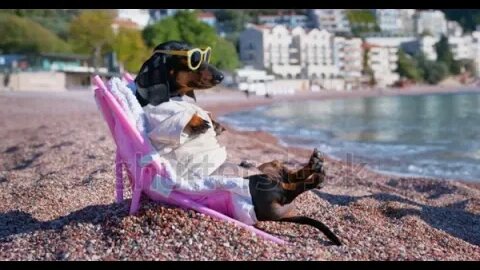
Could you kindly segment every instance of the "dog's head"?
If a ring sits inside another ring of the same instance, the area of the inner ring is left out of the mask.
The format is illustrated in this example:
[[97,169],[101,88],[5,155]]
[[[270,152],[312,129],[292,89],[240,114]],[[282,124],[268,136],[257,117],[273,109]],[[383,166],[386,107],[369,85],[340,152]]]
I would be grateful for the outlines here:
[[212,65],[203,61],[197,69],[192,70],[189,65],[187,56],[179,55],[174,55],[167,53],[161,53],[165,51],[186,52],[194,48],[186,42],[170,41],[161,44],[155,47],[153,55],[143,64],[139,73],[135,80],[140,95],[139,100],[143,107],[148,104],[156,105],[169,100],[170,97],[187,95],[195,99],[194,90],[208,89],[220,83],[223,79],[224,75]]

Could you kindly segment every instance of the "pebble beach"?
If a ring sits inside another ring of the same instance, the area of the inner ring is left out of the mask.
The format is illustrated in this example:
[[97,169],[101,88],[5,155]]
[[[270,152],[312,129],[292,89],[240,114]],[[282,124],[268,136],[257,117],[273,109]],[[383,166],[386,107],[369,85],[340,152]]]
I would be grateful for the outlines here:
[[[322,221],[336,233],[345,245],[339,247],[332,245],[322,233],[309,226],[272,222],[260,222],[257,227],[290,242],[285,245],[279,245],[260,238],[243,229],[199,213],[153,202],[144,197],[141,210],[134,216],[127,215],[131,195],[127,192],[123,203],[115,204],[115,178],[114,171],[115,145],[90,91],[42,92],[0,92],[0,239],[0,260],[230,260],[420,260],[480,260],[480,184],[454,180],[392,176],[371,171],[360,164],[353,164],[327,158],[327,177],[324,189],[308,191],[296,199],[296,206],[302,214]],[[220,143],[227,147],[229,161],[239,163],[244,159],[258,164],[274,159],[283,160],[293,168],[307,161],[312,150],[282,146],[272,135],[261,132],[241,132],[229,126],[219,138]],[[210,110],[215,118],[230,111],[245,109],[289,98],[246,97],[240,92],[231,93],[223,90],[197,94],[198,105]],[[314,98],[325,98],[329,95],[318,95]]]

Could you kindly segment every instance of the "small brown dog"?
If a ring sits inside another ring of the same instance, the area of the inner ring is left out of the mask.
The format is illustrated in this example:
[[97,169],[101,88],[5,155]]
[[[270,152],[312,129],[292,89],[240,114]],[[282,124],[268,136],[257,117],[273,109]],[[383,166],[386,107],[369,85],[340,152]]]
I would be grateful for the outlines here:
[[[153,56],[145,62],[135,80],[137,88],[136,96],[142,107],[150,104],[155,106],[168,101],[171,97],[182,96],[186,95],[195,99],[194,89],[208,89],[220,83],[223,79],[223,74],[209,63],[209,49],[203,50],[193,48],[185,42],[170,41],[157,46]],[[288,170],[280,161],[269,162],[259,166],[253,175],[243,177],[249,181],[249,188],[256,216],[259,221],[272,221],[289,222],[310,225],[320,230],[336,245],[341,245],[340,241],[328,227],[319,221],[303,216],[298,215],[295,211],[293,202],[295,198],[304,192],[319,187],[325,180],[324,161],[316,149],[308,162],[302,169],[295,171]],[[191,135],[202,134],[211,128],[210,122],[196,114],[191,117],[185,129]],[[221,172],[225,167],[234,168],[238,172],[244,171],[241,167],[234,164],[224,163],[214,172]],[[217,136],[224,130],[222,126],[212,120]]]

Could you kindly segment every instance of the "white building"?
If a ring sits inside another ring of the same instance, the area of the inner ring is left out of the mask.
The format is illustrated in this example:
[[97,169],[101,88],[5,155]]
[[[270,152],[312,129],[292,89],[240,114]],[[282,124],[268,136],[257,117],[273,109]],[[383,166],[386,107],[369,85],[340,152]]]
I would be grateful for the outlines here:
[[[284,78],[299,78],[301,75],[300,59],[298,59],[298,48],[294,48],[293,43],[293,37],[288,29],[284,26],[280,25],[273,27],[251,25],[240,34],[239,42],[240,52],[240,59],[244,64],[253,66],[258,69],[266,69],[274,74]],[[297,55],[290,55],[296,51],[297,49]]]
[[117,19],[122,20],[130,21],[138,25],[139,29],[142,29],[148,25],[150,18],[149,11],[145,9],[117,9]]
[[267,92],[267,85],[274,80],[274,75],[268,75],[265,70],[257,70],[250,66],[247,66],[242,69],[238,69],[235,71],[234,78],[236,84],[239,90],[244,91],[252,92],[258,95],[265,95]]
[[472,57],[475,65],[476,73],[477,73],[476,76],[479,77],[480,77],[480,31],[476,31],[472,32]]
[[324,29],[332,33],[350,33],[351,31],[350,24],[346,15],[346,9],[313,9],[309,11],[309,14],[314,23],[313,26],[317,27],[321,29]]
[[455,21],[448,21],[447,24],[447,34],[449,37],[453,36],[458,37],[463,35],[463,29],[459,23]]
[[465,35],[463,36],[456,36],[448,37],[448,42],[450,46],[453,57],[455,60],[468,59],[473,59],[474,57],[473,43],[473,39],[472,35]]
[[336,78],[339,74],[339,69],[335,65],[333,57],[333,34],[325,30],[313,29],[307,32],[303,28],[299,27],[289,30],[285,26],[279,25],[272,27],[260,26],[252,25],[240,34],[239,45],[240,43],[240,57],[243,63],[247,65],[251,65],[259,69],[266,69],[278,76],[284,78]]
[[437,55],[435,46],[438,42],[440,38],[438,37],[426,36],[422,36],[424,37],[420,37],[418,42],[419,46],[419,50],[425,55],[426,59],[433,61],[437,61]]
[[366,46],[368,50],[367,59],[367,63],[373,72],[374,78],[377,84],[377,86],[384,87],[393,85],[399,79],[399,74],[395,72],[397,68],[398,54],[398,47],[373,45],[367,43]]
[[306,27],[308,23],[308,18],[306,15],[294,14],[283,14],[279,15],[260,15],[258,18],[258,23],[262,25],[273,27],[276,25],[282,25],[286,26],[290,28],[299,27]]
[[415,23],[416,33],[420,35],[426,32],[431,34],[435,36],[447,35],[447,21],[443,12],[436,10],[432,10],[430,11],[419,11],[415,16]]
[[375,14],[378,26],[380,27],[381,31],[385,33],[402,34],[411,34],[413,31],[413,16],[415,13],[415,9],[376,9]]
[[307,76],[312,79],[321,78],[323,79],[328,78],[332,79],[338,76],[339,70],[337,66],[335,66],[333,55],[333,41],[334,35],[326,30],[313,29],[303,35],[298,35],[302,42],[301,52],[302,56],[302,65]]
[[381,46],[394,47],[400,47],[405,43],[411,42],[416,40],[417,39],[413,36],[409,36],[411,37],[369,37],[365,38],[365,42],[369,44]]
[[359,38],[353,38],[335,37],[333,45],[334,57],[334,65],[338,68],[339,76],[343,77],[347,81],[354,81],[359,79],[362,77],[363,61],[363,51],[362,40]]
[[239,42],[240,48],[240,57],[244,64],[252,66],[259,69],[267,69],[272,73],[281,77],[288,78],[295,78],[301,76],[301,68],[299,59],[293,59],[290,54],[296,48],[293,48],[292,43],[293,38],[290,32],[285,26],[279,25],[272,27],[254,25],[250,25],[247,29],[240,34]]

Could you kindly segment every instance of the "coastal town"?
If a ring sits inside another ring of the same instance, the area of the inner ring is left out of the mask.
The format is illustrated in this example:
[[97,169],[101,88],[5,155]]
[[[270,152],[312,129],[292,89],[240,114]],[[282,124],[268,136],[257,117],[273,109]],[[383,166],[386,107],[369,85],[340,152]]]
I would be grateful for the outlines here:
[[[436,85],[442,83],[453,86],[475,84],[480,74],[480,32],[475,29],[463,29],[460,23],[454,20],[449,20],[442,10],[386,9],[347,10],[343,9],[272,10],[266,15],[260,11],[247,18],[243,18],[234,28],[229,23],[235,11],[213,10],[187,10],[195,14],[197,20],[213,29],[218,36],[235,48],[231,62],[239,62],[226,70],[225,86],[257,95],[268,95],[290,94],[302,91],[352,91],[360,89],[399,87],[422,84]],[[20,90],[37,88],[60,89],[74,89],[90,86],[90,76],[95,73],[110,76],[124,72],[126,64],[122,52],[114,48],[113,52],[106,49],[99,67],[95,67],[90,54],[48,52],[6,53],[0,54],[0,73],[3,89]],[[172,18],[182,9],[118,9],[109,23],[113,34],[119,36],[122,31],[136,31],[145,38],[151,30]],[[139,67],[134,67],[128,71],[135,73]],[[214,55],[223,53],[221,49],[213,52]],[[227,57],[219,54],[218,58]]]

